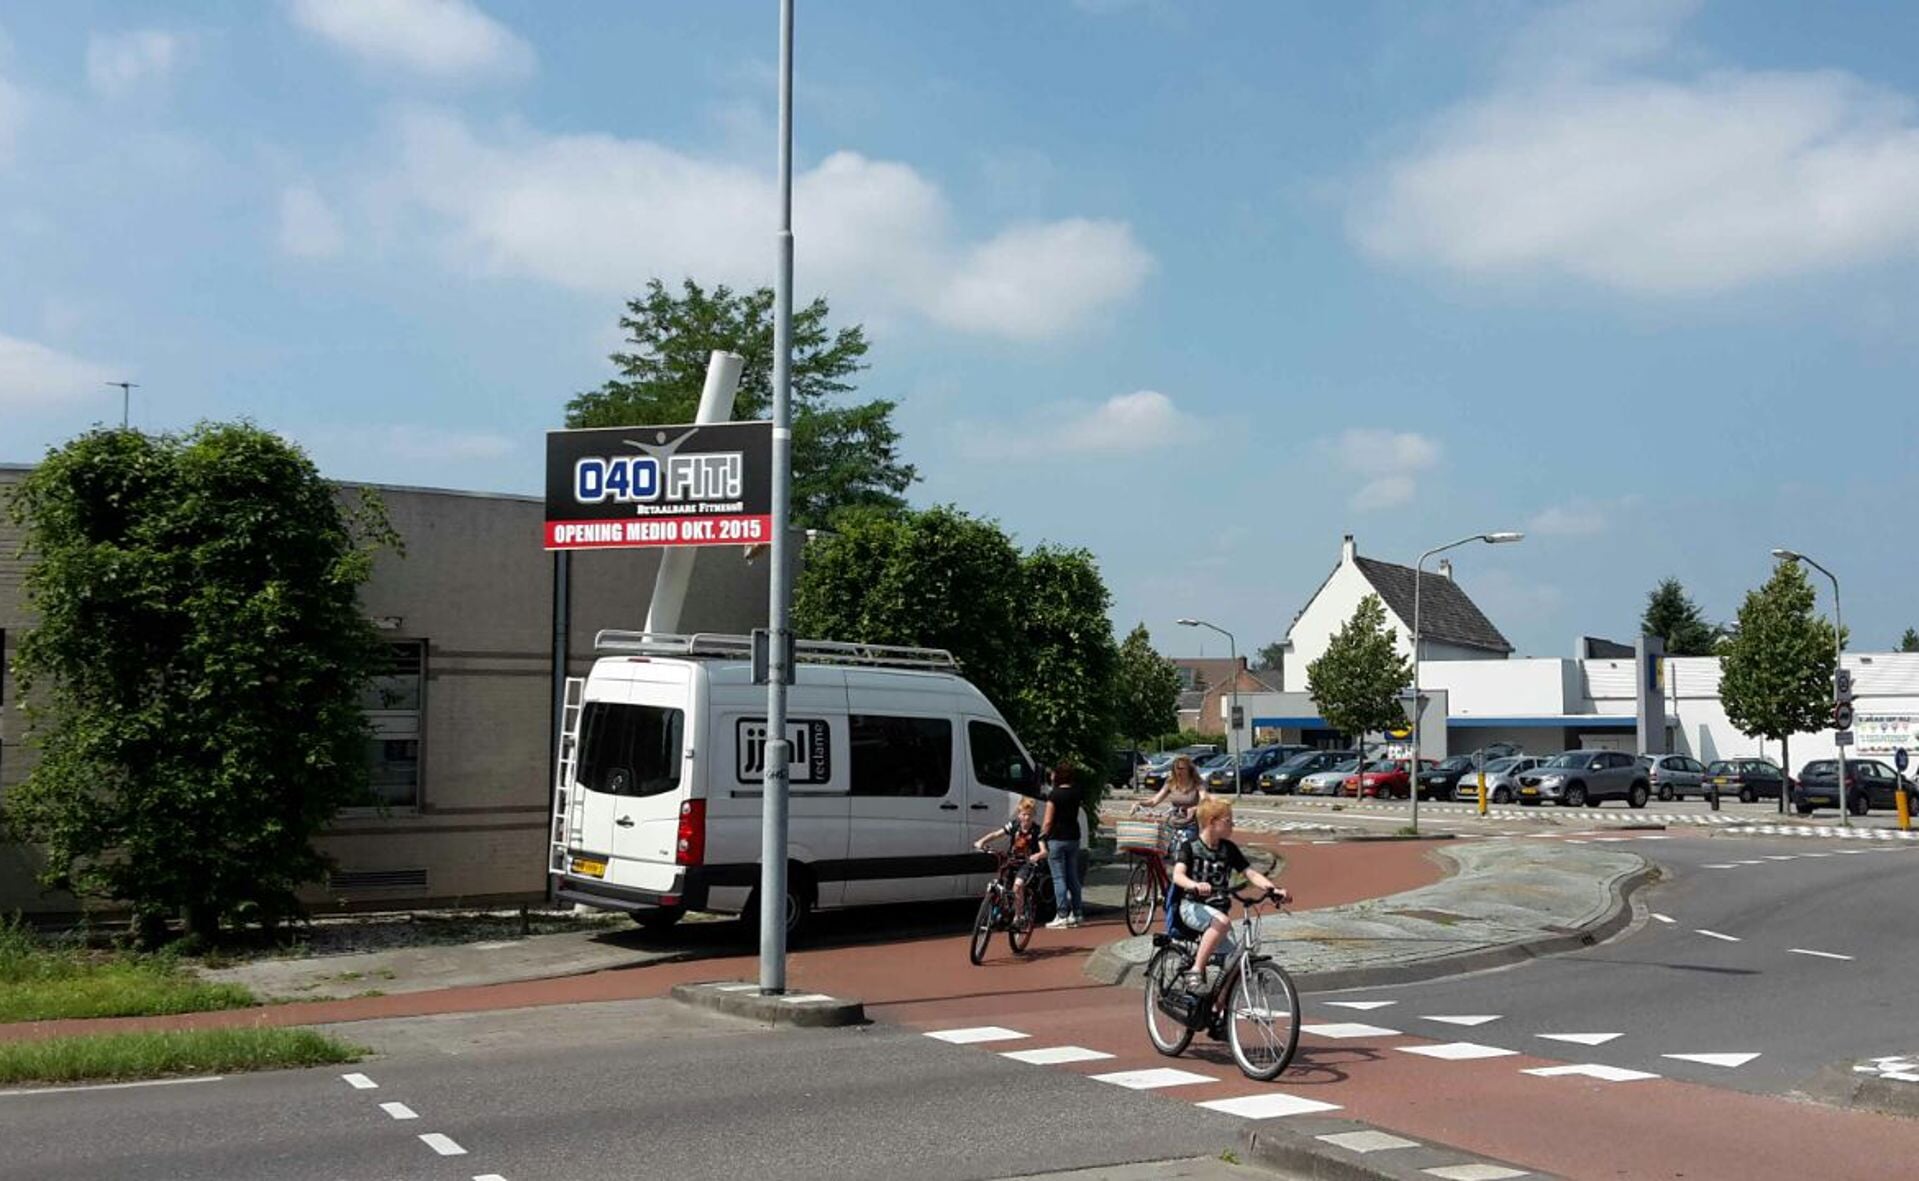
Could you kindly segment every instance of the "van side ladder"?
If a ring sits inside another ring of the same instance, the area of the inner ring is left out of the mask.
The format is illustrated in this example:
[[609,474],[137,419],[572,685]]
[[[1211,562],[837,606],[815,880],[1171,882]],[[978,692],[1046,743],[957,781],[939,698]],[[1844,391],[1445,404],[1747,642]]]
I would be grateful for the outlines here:
[[572,791],[577,766],[579,733],[582,714],[585,678],[569,677],[565,680],[556,772],[550,872],[564,873],[568,848],[578,846],[581,831],[584,790]]
[[[752,636],[714,633],[679,634],[607,629],[595,634],[595,649],[602,653],[741,660],[751,660]],[[795,641],[795,659],[801,663],[959,672],[959,663],[949,650],[895,645],[816,640]]]

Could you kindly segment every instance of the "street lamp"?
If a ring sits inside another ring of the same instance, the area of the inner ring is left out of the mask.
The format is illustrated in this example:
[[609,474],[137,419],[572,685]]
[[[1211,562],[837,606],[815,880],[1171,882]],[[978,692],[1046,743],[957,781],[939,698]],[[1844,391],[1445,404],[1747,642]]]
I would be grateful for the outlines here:
[[1228,638],[1232,669],[1230,689],[1230,710],[1228,722],[1228,749],[1232,770],[1234,795],[1240,794],[1240,770],[1237,746],[1237,724],[1239,717],[1239,707],[1237,697],[1237,686],[1239,671],[1237,664],[1236,641],[1231,633],[1209,622],[1192,618],[1181,618],[1176,621],[1180,626],[1208,628]]
[[[1792,550],[1776,547],[1770,552],[1777,560],[1800,562],[1817,569],[1832,582],[1834,601],[1835,654],[1834,692],[1835,722],[1839,698],[1838,684],[1843,646],[1843,629],[1838,581],[1835,575],[1812,558]],[[1843,826],[1850,827],[1850,814],[1847,807],[1846,770],[1845,746],[1836,742],[1839,803]],[[1782,785],[1781,811],[1784,811],[1784,789]]]
[[1415,565],[1414,614],[1412,633],[1413,665],[1412,685],[1407,697],[1413,732],[1413,748],[1409,763],[1409,780],[1411,800],[1411,828],[1416,835],[1418,828],[1419,782],[1419,763],[1422,741],[1422,727],[1423,699],[1419,692],[1419,676],[1421,647],[1420,590],[1424,561],[1437,554],[1474,542],[1501,544],[1519,542],[1525,535],[1517,531],[1499,531],[1471,535],[1427,551],[1421,555]]

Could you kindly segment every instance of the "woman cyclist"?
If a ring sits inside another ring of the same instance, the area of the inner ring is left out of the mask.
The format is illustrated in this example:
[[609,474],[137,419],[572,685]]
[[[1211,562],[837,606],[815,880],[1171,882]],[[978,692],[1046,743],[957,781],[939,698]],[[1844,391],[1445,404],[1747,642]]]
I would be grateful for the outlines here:
[[1173,831],[1168,847],[1169,853],[1178,849],[1183,842],[1197,834],[1196,810],[1200,802],[1210,797],[1189,756],[1181,755],[1173,760],[1168,778],[1158,793],[1137,808],[1154,809],[1166,804]]

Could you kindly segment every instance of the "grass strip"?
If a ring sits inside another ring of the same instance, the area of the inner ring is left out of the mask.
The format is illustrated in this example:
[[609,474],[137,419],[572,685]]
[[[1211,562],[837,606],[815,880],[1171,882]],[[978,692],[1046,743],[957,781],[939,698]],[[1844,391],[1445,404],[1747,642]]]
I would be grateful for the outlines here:
[[253,994],[242,986],[210,983],[196,977],[172,956],[98,952],[76,947],[60,947],[39,939],[20,922],[0,920],[0,1022],[130,1016],[152,1016],[244,1007],[258,1003]]
[[306,1028],[252,1027],[233,1029],[140,1032],[62,1037],[37,1041],[0,1043],[0,1084],[108,1082],[315,1066],[359,1061],[366,1050]]

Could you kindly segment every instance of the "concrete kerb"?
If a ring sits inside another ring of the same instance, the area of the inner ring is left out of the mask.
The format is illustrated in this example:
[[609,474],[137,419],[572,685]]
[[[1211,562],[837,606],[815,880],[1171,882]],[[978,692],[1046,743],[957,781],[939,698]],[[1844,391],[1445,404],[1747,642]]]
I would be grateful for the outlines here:
[[[1505,1175],[1554,1181],[1552,1175],[1508,1165],[1504,1162],[1389,1133],[1365,1123],[1347,1119],[1303,1116],[1244,1127],[1240,1136],[1241,1154],[1245,1163],[1281,1173],[1284,1177],[1315,1181],[1431,1181],[1430,1169],[1476,1165],[1513,1170]],[[1345,1145],[1369,1141],[1374,1145],[1363,1150]]]
[[696,1007],[767,1023],[812,1028],[840,1027],[867,1023],[862,1002],[812,993],[790,993],[774,996],[762,995],[757,984],[743,981],[714,981],[673,986],[670,993],[674,1000]]
[[[1577,920],[1564,926],[1539,927],[1453,954],[1390,956],[1355,965],[1314,968],[1288,964],[1301,991],[1322,991],[1401,984],[1483,970],[1591,946],[1617,935],[1635,922],[1634,894],[1660,878],[1659,868],[1636,854],[1615,852],[1601,855],[1619,868],[1604,881],[1604,897]],[[1356,946],[1393,940],[1392,934],[1363,934],[1384,907],[1410,907],[1433,898],[1433,891],[1460,884],[1463,877],[1458,872],[1438,884],[1364,903],[1305,914],[1318,929],[1347,925],[1358,933],[1348,936],[1307,936],[1312,942]],[[1102,983],[1137,986],[1151,949],[1147,936],[1108,943],[1094,952],[1084,968],[1086,976]],[[1439,852],[1457,865],[1460,857],[1473,855],[1485,845],[1470,845]],[[1589,878],[1572,878],[1574,887],[1597,891],[1599,883]],[[1288,962],[1284,938],[1268,942],[1279,947],[1281,962]]]

